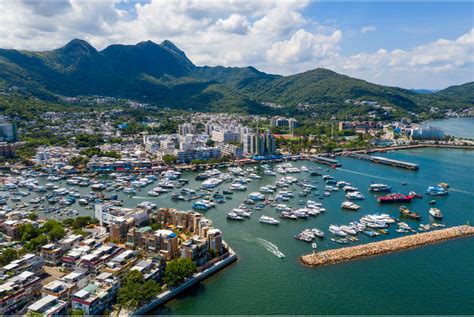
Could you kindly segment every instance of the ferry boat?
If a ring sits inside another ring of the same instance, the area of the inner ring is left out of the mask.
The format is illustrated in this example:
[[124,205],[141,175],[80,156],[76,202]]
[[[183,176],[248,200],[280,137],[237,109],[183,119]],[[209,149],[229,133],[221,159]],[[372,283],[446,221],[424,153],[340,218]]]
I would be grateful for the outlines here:
[[273,225],[277,225],[281,222],[280,221],[268,216],[262,215],[259,220],[260,223],[264,223]]
[[429,210],[429,214],[434,218],[438,219],[442,219],[443,218],[443,214],[441,212],[438,208],[430,208]]
[[389,192],[391,191],[391,187],[385,184],[371,184],[369,188],[369,191],[376,192]]
[[377,200],[380,203],[396,203],[411,202],[414,197],[409,195],[405,195],[400,193],[394,193],[396,194],[391,194],[384,196],[378,197]]
[[417,220],[421,220],[421,215],[418,214],[409,210],[407,207],[403,206],[401,206],[399,210],[401,214],[401,215]]

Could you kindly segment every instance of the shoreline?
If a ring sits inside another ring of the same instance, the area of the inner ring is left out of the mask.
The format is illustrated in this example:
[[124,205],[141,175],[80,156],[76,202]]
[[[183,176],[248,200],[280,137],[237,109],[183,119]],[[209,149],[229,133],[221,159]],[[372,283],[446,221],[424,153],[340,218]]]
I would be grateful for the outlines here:
[[304,255],[300,257],[300,263],[307,266],[316,267],[331,264],[335,264],[372,256],[387,254],[404,250],[411,249],[449,240],[454,239],[468,237],[474,235],[474,227],[469,225],[463,225],[454,227],[411,235],[402,237],[375,242],[349,247],[327,250],[310,254]]
[[202,271],[195,274],[194,276],[175,288],[161,293],[156,296],[154,300],[132,312],[127,312],[127,315],[132,316],[145,315],[152,310],[170,300],[171,300],[181,293],[198,283],[204,280],[210,276],[218,272],[237,260],[237,255],[229,246],[228,256],[219,261],[215,263],[211,266]]

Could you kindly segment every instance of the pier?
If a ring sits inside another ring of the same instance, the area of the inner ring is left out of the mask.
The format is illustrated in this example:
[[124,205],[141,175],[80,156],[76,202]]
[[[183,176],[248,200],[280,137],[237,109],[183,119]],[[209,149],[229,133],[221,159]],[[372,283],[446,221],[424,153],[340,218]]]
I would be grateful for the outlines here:
[[334,159],[333,159],[318,155],[315,155],[308,158],[312,161],[314,161],[323,164],[334,166],[338,167],[341,166],[341,163]]
[[378,156],[374,156],[363,154],[354,153],[350,153],[346,155],[349,157],[370,161],[374,163],[378,163],[392,166],[397,167],[413,170],[418,170],[420,165],[412,163],[409,162],[392,159],[382,157]]
[[467,237],[474,235],[474,227],[469,225],[465,225],[427,232],[421,233],[408,236],[361,245],[330,250],[309,254],[301,257],[300,260],[303,264],[315,267],[330,264],[334,264],[370,256],[385,254],[408,249],[424,246],[430,244],[457,238]]

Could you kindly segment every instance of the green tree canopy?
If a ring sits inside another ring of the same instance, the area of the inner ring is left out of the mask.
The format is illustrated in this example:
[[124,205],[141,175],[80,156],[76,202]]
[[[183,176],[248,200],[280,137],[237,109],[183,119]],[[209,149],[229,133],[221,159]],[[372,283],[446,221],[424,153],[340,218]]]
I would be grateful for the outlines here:
[[164,281],[170,288],[176,286],[180,284],[193,275],[196,271],[196,264],[189,259],[179,258],[180,259],[175,259],[169,262],[166,267],[164,277]]
[[143,276],[142,273],[136,270],[130,270],[127,274],[121,287],[118,294],[118,303],[124,307],[128,309],[135,309],[149,302],[153,298],[161,291],[161,287],[156,281],[150,280],[146,281]]

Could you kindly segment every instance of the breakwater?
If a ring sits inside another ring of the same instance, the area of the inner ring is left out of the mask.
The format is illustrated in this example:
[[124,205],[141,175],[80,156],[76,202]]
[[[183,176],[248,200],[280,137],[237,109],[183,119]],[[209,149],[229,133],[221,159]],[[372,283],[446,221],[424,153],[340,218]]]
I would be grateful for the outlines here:
[[379,255],[422,246],[442,241],[474,235],[474,226],[464,225],[429,232],[421,233],[403,237],[355,246],[323,251],[303,256],[299,259],[303,264],[314,267],[329,264],[333,264],[370,256]]

